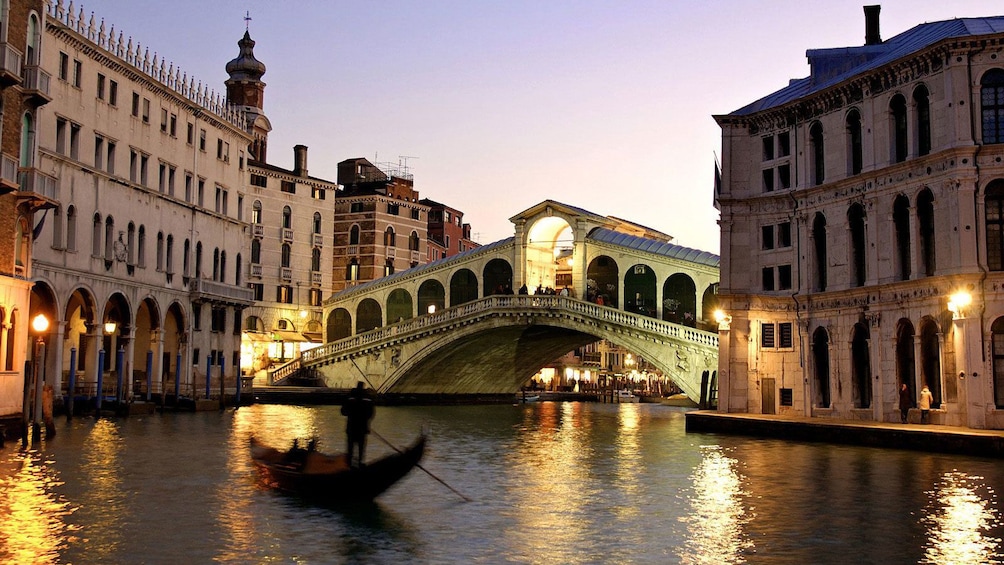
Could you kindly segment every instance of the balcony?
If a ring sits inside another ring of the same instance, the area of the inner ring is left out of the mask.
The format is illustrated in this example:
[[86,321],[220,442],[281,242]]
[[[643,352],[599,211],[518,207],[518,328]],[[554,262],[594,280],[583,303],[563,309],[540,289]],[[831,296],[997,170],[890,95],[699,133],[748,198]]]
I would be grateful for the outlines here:
[[416,250],[412,250],[411,252],[410,250],[410,259],[411,263],[416,263],[420,262],[421,257],[420,256],[420,252]]
[[253,237],[264,237],[264,226],[261,224],[252,224],[252,229]]
[[347,255],[352,256],[358,255],[359,253],[359,246],[357,245],[349,245],[347,249]]
[[22,53],[7,43],[0,43],[0,86],[6,87],[22,83]]
[[[18,169],[19,187],[18,200],[31,201],[31,206],[36,210],[40,209],[53,208],[57,206],[56,187],[56,178],[46,174],[33,167]],[[2,164],[7,167],[7,162]]]
[[312,245],[316,247],[323,247],[323,235],[315,232],[312,236]]
[[253,304],[254,290],[245,286],[236,286],[204,279],[192,279],[189,283],[190,294],[193,301],[204,301],[245,306]]
[[263,274],[263,266],[259,263],[251,263],[250,266],[250,277],[261,278]]
[[281,280],[288,281],[292,281],[292,269],[287,267],[280,267],[279,272],[279,276]]
[[3,194],[18,190],[20,189],[20,185],[18,171],[18,162],[17,158],[11,156],[3,153],[0,157],[0,194]]
[[281,238],[283,242],[292,243],[293,241],[293,230],[288,228],[281,228]]
[[23,67],[23,79],[22,90],[27,101],[37,106],[39,106],[49,103],[52,99],[49,86],[50,82],[50,74],[42,69],[37,65],[27,65]]
[[320,286],[322,283],[322,273],[319,271],[311,271],[311,282],[313,286]]

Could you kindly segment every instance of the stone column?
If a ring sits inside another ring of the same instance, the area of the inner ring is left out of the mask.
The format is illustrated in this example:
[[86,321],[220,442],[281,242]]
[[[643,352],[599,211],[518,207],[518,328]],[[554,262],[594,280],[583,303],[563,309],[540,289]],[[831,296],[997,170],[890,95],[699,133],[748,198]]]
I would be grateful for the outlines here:
[[52,387],[54,396],[58,396],[61,390],[62,382],[63,353],[67,322],[63,321],[56,321],[54,324],[54,331],[50,336],[50,346],[51,350],[50,359],[47,368],[46,382]]
[[987,383],[992,380],[992,374],[980,374],[983,367],[981,360],[981,346],[979,320],[975,318],[956,316],[953,320],[954,330],[953,334],[955,349],[957,375],[950,376],[959,379],[959,404],[963,424],[971,428],[986,429],[986,402],[985,395],[988,389]]
[[152,375],[150,376],[151,388],[154,386],[154,383],[159,383],[159,388],[162,396],[164,392],[162,385],[164,381],[163,377],[164,373],[163,361],[164,341],[162,328],[151,331],[151,349],[153,352]]
[[0,371],[5,371],[8,362],[7,355],[7,343],[10,327],[6,320],[0,320]]

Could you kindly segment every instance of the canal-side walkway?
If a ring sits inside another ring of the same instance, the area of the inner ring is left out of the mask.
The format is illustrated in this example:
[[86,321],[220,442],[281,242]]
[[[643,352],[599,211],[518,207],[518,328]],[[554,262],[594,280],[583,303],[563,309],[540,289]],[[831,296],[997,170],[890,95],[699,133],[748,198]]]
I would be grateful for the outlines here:
[[822,442],[992,457],[1004,457],[1004,430],[984,430],[942,425],[882,422],[739,413],[721,413],[714,411],[701,410],[686,412],[686,431],[691,432],[706,432],[776,438],[803,441]]

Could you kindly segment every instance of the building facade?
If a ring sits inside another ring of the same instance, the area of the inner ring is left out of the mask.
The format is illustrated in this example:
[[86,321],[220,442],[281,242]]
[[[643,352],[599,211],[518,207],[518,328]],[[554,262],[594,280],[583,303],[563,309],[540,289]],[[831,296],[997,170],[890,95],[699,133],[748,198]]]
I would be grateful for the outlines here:
[[721,305],[725,312],[720,327],[719,410],[899,422],[900,389],[914,406],[923,385],[934,395],[933,423],[1004,429],[1004,177],[1004,16],[925,23],[883,42],[879,34],[879,6],[866,7],[866,45],[807,51],[812,74],[729,114],[716,116],[723,135],[722,183],[717,198],[721,213]]
[[470,224],[463,222],[463,212],[441,203],[426,198],[419,202],[429,207],[428,222],[428,262],[445,258],[474,248],[479,245],[471,239],[471,228]]
[[123,396],[149,389],[141,377],[150,374],[153,388],[179,386],[182,395],[199,394],[211,370],[215,394],[220,373],[231,379],[237,374],[243,313],[254,297],[247,285],[249,247],[246,188],[248,172],[246,149],[254,142],[243,112],[157,56],[152,57],[122,31],[69,11],[62,1],[56,1],[45,19],[41,65],[51,76],[52,102],[35,119],[40,169],[54,176],[54,207],[42,235],[35,240],[32,307],[54,320],[47,336],[46,378],[60,395],[72,373],[79,387],[92,393],[99,375],[118,376],[126,385],[114,392]]

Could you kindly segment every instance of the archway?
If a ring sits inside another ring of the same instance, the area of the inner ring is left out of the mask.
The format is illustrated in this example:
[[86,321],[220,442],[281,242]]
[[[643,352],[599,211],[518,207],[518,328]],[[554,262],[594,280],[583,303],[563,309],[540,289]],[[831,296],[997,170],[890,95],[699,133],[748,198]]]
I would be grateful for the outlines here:
[[539,287],[543,289],[559,287],[558,278],[560,269],[559,258],[564,260],[564,265],[568,265],[569,258],[574,262],[574,240],[570,226],[565,219],[557,216],[547,216],[539,219],[528,228],[526,236],[524,280],[523,281],[531,290]]
[[476,276],[473,272],[466,268],[459,270],[452,275],[450,282],[450,307],[456,306],[464,303],[474,301],[478,299],[478,282]]
[[362,333],[382,326],[382,311],[378,302],[371,298],[367,298],[358,303],[356,315],[356,333]]
[[389,295],[387,301],[387,324],[392,324],[401,321],[413,318],[413,309],[414,305],[411,294],[403,289],[399,288],[392,291]]
[[[105,304],[102,319],[103,329],[102,348],[105,352],[105,364],[104,371],[115,372],[128,369],[119,365],[119,351],[123,353],[122,361],[126,360],[124,354],[128,348],[128,342],[133,336],[134,325],[130,306],[127,299],[123,294],[116,292],[109,297]],[[128,375],[123,375],[123,387],[127,386]],[[117,395],[121,394],[123,390],[116,390]]]
[[[80,377],[84,379],[88,360],[90,355],[96,354],[97,349],[91,352],[94,327],[98,321],[95,314],[96,309],[94,297],[87,291],[83,289],[76,289],[70,296],[64,309],[64,319],[66,323],[64,332],[63,355],[63,371],[69,371],[71,360],[71,349],[76,348],[77,352],[75,369]],[[96,375],[86,375],[87,378],[93,379]]]
[[418,297],[418,314],[422,315],[433,312],[437,310],[441,310],[445,308],[445,290],[442,284],[438,280],[430,279],[423,282],[419,288]]
[[141,388],[133,388],[134,392],[146,392],[146,377],[154,378],[153,374],[147,375],[148,363],[148,356],[150,356],[150,368],[152,372],[155,359],[150,355],[155,355],[159,349],[156,334],[161,325],[159,309],[154,299],[148,297],[141,302],[137,310],[135,328],[133,334],[133,355],[131,365],[135,375],[142,371],[143,377]]
[[593,259],[587,268],[587,300],[613,307],[617,307],[619,286],[619,271],[617,263],[613,258],[603,255]]
[[719,307],[719,299],[718,297],[719,283],[713,283],[707,287],[703,294],[702,301],[702,315],[701,317],[703,329],[710,331],[717,331],[717,324],[711,325],[714,321],[714,313]]
[[812,338],[814,397],[816,408],[829,408],[831,401],[830,376],[829,343],[828,333],[822,326],[815,330]]
[[663,288],[663,320],[696,328],[696,285],[691,277],[682,273],[677,273],[670,276],[666,281]]
[[184,350],[186,346],[188,337],[185,331],[186,323],[183,308],[178,302],[173,302],[168,308],[164,320],[162,332],[164,346],[163,350],[162,377],[166,393],[175,389],[175,381],[185,380],[184,361]]
[[489,261],[484,267],[482,276],[483,284],[482,288],[483,296],[488,296],[494,294],[508,294],[512,292],[513,276],[513,269],[507,260],[496,258]]
[[870,408],[872,393],[869,345],[869,331],[866,325],[859,322],[854,325],[852,332],[851,348],[852,366],[852,397],[853,405],[857,408]]
[[920,341],[921,369],[922,383],[928,386],[933,397],[932,408],[940,408],[942,401],[942,388],[941,384],[942,378],[941,374],[939,329],[937,323],[928,316],[921,320],[920,333]]
[[624,291],[625,311],[652,317],[656,317],[656,276],[651,267],[643,264],[635,264],[626,271],[624,278]]
[[353,334],[352,329],[352,317],[348,310],[344,308],[337,308],[330,313],[327,319],[326,336],[326,341],[330,342],[340,340],[349,337]]
[[899,320],[896,331],[896,361],[897,391],[903,383],[907,385],[909,398],[913,399],[917,398],[915,366],[914,339],[915,332],[912,323],[906,318]]

